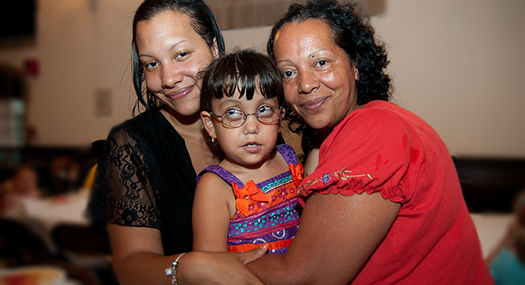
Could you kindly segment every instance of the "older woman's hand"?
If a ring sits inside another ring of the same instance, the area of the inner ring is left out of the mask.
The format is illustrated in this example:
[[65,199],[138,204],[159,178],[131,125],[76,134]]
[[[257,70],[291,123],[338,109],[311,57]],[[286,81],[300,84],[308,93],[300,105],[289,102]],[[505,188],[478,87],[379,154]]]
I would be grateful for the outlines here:
[[177,271],[177,278],[180,284],[247,284],[263,284],[245,265],[262,257],[268,249],[268,245],[264,245],[259,248],[243,253],[196,252],[190,252],[182,257],[179,263]]

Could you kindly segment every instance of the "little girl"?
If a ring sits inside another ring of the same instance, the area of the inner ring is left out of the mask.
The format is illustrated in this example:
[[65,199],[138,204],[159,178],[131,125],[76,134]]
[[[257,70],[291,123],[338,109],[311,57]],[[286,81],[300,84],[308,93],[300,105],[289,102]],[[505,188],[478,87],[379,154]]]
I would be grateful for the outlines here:
[[199,174],[193,210],[194,250],[242,252],[258,247],[263,243],[269,243],[269,253],[285,253],[296,233],[299,226],[299,206],[296,196],[296,189],[303,179],[303,169],[292,147],[286,144],[276,145],[280,124],[284,111],[280,106],[284,98],[284,94],[279,71],[271,59],[253,50],[236,51],[213,62],[204,74],[201,93],[201,118],[212,142],[217,141],[225,156],[219,165],[209,166]]

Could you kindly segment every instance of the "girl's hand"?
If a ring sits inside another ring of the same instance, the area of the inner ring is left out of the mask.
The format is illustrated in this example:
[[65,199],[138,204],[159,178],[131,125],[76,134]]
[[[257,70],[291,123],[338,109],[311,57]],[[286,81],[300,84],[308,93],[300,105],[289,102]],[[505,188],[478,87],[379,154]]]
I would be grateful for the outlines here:
[[256,249],[242,253],[199,252],[190,252],[181,258],[177,270],[177,278],[180,284],[254,284],[261,285],[263,284],[245,265],[262,257],[268,249],[268,244]]

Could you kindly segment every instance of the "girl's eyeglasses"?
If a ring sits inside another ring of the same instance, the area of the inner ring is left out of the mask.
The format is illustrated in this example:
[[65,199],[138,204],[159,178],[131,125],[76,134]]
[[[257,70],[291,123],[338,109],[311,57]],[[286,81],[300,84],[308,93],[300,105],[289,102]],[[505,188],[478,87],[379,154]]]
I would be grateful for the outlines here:
[[240,127],[246,122],[248,115],[254,115],[258,121],[264,124],[272,124],[278,121],[281,115],[282,111],[282,107],[277,108],[265,105],[259,107],[255,113],[246,113],[240,110],[236,109],[230,109],[225,112],[221,115],[217,115],[212,112],[209,112],[212,116],[218,119],[222,124],[224,126],[228,128],[235,128]]

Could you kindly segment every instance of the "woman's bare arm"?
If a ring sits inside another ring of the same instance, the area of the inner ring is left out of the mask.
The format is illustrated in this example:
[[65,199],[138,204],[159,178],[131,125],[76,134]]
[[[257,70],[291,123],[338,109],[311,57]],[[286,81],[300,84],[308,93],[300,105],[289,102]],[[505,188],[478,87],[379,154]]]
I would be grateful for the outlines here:
[[118,278],[119,283],[124,285],[129,284],[171,284],[171,276],[166,276],[164,270],[169,267],[176,256],[164,256],[163,253],[160,231],[154,228],[121,226],[108,223],[108,229],[112,250],[113,266]]
[[[119,284],[125,285],[130,284],[171,284],[171,276],[165,276],[165,270],[179,254],[172,256],[164,256],[159,231],[151,228],[118,226],[114,224],[107,224],[112,247],[113,265],[118,277]],[[262,285],[263,283],[252,273],[248,269],[245,264],[261,257],[267,251],[267,246],[243,253],[189,252],[180,259],[177,271],[177,278],[181,284],[222,284],[226,285],[247,284]]]
[[180,261],[177,271],[177,279],[180,280],[180,284],[189,285],[216,284],[234,285],[238,284],[246,285],[250,284],[259,285],[264,285],[245,265],[250,262],[264,255],[268,248],[267,244],[259,248],[242,253],[220,252],[191,252],[183,256]]
[[268,254],[252,263],[248,264],[248,268],[254,272],[265,284],[347,284],[353,279],[377,247],[382,241],[396,218],[400,208],[400,204],[384,199],[380,193],[368,194],[364,193],[345,196],[340,194],[314,195],[307,202],[301,218],[301,226],[286,255]]

